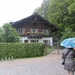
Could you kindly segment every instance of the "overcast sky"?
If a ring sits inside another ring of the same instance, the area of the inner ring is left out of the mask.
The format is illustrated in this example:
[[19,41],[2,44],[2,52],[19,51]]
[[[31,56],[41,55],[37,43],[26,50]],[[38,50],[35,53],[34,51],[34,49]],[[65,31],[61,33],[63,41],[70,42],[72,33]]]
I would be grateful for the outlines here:
[[0,0],[0,28],[4,23],[8,23],[12,21],[16,21],[26,17],[30,16],[36,8],[40,7],[43,0]]

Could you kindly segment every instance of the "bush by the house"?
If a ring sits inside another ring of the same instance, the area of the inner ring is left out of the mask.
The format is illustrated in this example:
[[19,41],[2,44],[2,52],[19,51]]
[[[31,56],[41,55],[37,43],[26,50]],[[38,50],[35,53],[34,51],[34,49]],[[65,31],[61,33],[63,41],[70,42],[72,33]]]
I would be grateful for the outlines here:
[[43,56],[44,54],[44,44],[42,43],[0,43],[0,59],[7,57],[8,58],[13,56],[15,58],[21,58],[34,57]]

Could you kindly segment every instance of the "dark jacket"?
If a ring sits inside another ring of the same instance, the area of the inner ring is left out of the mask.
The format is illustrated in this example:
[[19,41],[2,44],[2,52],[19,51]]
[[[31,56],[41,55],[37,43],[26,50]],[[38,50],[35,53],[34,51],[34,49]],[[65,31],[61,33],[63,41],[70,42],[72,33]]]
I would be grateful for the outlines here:
[[[64,59],[65,58],[65,60],[64,69],[70,71],[75,71],[75,61],[74,60],[75,56],[75,52],[72,48],[70,49],[71,48],[66,48],[65,50],[64,48],[62,55],[62,59]],[[70,50],[69,54],[68,52]],[[66,55],[68,53],[67,57]],[[66,58],[64,57],[66,56]]]

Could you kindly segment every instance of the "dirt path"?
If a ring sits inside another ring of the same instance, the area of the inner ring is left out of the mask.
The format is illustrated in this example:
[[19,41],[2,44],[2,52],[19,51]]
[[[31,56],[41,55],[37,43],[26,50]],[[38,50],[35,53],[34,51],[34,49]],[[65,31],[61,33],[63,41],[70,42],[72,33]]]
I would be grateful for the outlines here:
[[58,55],[57,50],[56,50],[51,53],[47,55],[42,57],[32,58],[19,59],[15,60],[5,61],[1,61],[0,64],[0,75],[69,75],[66,73],[68,72],[64,70],[62,65],[61,64],[62,58],[61,60],[61,55],[62,51],[60,51]]

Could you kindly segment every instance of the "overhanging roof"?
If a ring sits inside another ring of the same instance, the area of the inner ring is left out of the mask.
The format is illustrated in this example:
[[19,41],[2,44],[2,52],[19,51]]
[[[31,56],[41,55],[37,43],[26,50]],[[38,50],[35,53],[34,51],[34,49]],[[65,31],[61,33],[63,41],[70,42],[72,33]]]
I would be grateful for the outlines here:
[[30,16],[22,19],[12,23],[11,22],[12,26],[12,27],[16,27],[17,26],[22,25],[26,22],[28,22],[28,20],[34,18],[32,17],[37,17],[41,19],[43,21],[48,25],[49,25],[53,33],[54,32],[59,30],[58,27],[52,24],[40,16],[40,15],[36,13],[34,14],[33,14]]

